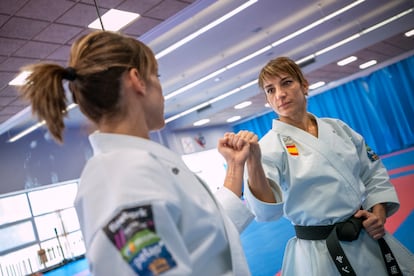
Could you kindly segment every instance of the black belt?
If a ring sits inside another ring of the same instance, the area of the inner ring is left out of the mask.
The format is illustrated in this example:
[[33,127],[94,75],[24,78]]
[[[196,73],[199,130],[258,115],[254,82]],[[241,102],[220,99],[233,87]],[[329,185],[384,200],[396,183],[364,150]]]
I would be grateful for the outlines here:
[[[296,236],[301,239],[310,240],[326,240],[327,247],[331,257],[341,275],[352,276],[357,276],[345,254],[341,246],[339,241],[352,241],[357,239],[362,228],[362,219],[352,217],[347,220],[333,225],[315,226],[303,226],[295,225]],[[386,267],[387,267],[388,275],[402,275],[402,273],[391,250],[383,238],[378,240],[378,241]]]

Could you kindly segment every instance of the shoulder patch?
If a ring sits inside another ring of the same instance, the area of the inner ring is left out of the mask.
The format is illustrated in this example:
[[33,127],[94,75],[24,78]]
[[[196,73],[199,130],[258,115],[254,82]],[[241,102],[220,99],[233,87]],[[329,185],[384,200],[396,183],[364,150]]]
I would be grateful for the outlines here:
[[161,239],[157,234],[153,217],[152,205],[144,205],[135,207],[124,209],[119,212],[113,218],[102,230],[115,246],[123,258],[138,275],[143,275],[148,276],[157,275],[170,269],[176,266],[176,263],[172,256]]
[[368,158],[373,162],[380,159],[378,155],[366,144],[365,145],[366,149]]

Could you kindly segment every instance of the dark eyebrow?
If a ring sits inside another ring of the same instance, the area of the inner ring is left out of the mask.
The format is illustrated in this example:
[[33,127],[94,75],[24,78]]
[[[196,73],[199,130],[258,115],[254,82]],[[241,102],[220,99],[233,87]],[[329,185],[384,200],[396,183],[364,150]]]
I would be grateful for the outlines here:
[[270,88],[275,86],[273,84],[269,84],[269,85],[264,86],[264,88],[266,91],[269,87]]

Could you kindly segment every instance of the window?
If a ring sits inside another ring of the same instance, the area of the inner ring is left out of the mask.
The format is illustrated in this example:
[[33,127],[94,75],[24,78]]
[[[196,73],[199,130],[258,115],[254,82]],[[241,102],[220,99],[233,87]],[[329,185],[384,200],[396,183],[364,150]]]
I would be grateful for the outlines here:
[[57,186],[47,189],[39,190],[28,193],[32,210],[34,216],[46,213],[71,207],[73,206],[73,202],[75,198],[77,190],[77,183],[72,183],[64,185]]
[[226,162],[217,149],[210,150],[199,152],[182,156],[182,159],[192,172],[196,173],[199,177],[205,181],[209,187],[211,191],[215,191],[223,186],[226,172]]
[[[20,250],[15,251],[6,255],[0,255],[0,262],[2,270],[3,275],[28,275],[40,270],[45,267],[41,263],[37,254],[39,247],[38,245],[33,245]],[[17,273],[20,272],[20,274]]]
[[[6,195],[0,198],[0,275],[26,275],[64,263],[63,261],[80,257],[86,252],[76,212],[73,205],[78,186],[77,182],[64,183],[30,191],[25,191],[18,194]],[[38,254],[44,252],[43,262]]]
[[39,237],[41,241],[52,238],[56,237],[56,235],[65,235],[69,233],[74,231],[79,230],[80,226],[74,207],[60,211],[60,210],[48,214],[35,217],[35,222]]
[[18,195],[6,197],[7,198],[0,198],[0,225],[8,223],[25,219],[31,217],[30,209],[28,203],[26,194],[18,194]]
[[0,229],[0,252],[32,242],[35,242],[35,237],[32,222],[30,221],[27,221],[16,224]]

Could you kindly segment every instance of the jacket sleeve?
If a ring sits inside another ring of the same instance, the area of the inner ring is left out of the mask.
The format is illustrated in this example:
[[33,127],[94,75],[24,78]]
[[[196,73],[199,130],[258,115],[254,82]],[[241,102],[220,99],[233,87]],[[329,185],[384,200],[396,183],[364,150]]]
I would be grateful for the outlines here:
[[398,198],[395,188],[391,182],[387,171],[380,158],[366,143],[363,137],[344,123],[343,122],[343,127],[351,137],[352,140],[356,147],[361,168],[360,173],[360,178],[366,188],[366,197],[363,208],[368,210],[378,203],[385,203],[387,214],[387,216],[390,216],[398,210],[400,204]]
[[[249,209],[251,209],[255,217],[256,221],[262,222],[278,220],[283,216],[283,209],[284,203],[282,202],[274,203],[270,203],[264,202],[256,198],[249,189],[248,184],[245,184],[245,191],[246,203]],[[273,185],[272,189],[275,195],[279,195],[281,194],[280,190],[276,191],[275,189],[279,186]]]
[[[282,167],[282,157],[283,153],[282,149],[275,146],[279,143],[277,135],[270,135],[268,134],[261,139],[260,144],[262,155],[262,164],[264,171],[274,195],[277,203],[270,203],[264,202],[255,197],[251,191],[248,184],[248,177],[247,172],[245,176],[244,193],[247,205],[252,211],[257,221],[272,221],[280,219],[283,215],[283,211],[284,201],[282,189],[282,177],[280,171]],[[278,158],[274,158],[274,155],[279,156]]]
[[222,187],[217,191],[215,193],[216,199],[220,202],[225,212],[229,217],[236,227],[240,234],[250,223],[254,217],[251,211],[247,208],[246,204],[231,191],[227,187]]

